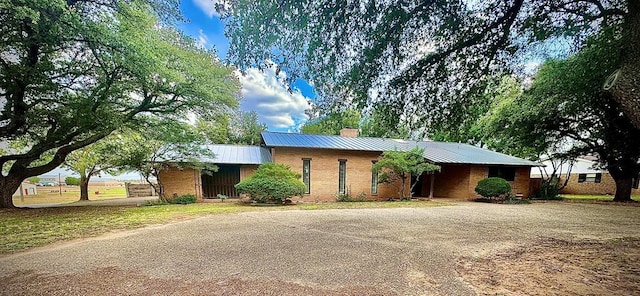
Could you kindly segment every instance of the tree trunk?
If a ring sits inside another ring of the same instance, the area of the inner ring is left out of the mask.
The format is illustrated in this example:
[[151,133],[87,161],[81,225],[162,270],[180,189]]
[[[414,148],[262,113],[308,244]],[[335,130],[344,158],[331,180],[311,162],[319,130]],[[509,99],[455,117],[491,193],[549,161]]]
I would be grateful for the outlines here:
[[632,182],[632,178],[623,178],[621,179],[617,179],[615,180],[616,188],[615,196],[613,200],[613,201],[620,202],[630,202],[632,201],[631,196]]
[[23,180],[22,176],[12,176],[10,175],[5,177],[0,177],[0,192],[1,196],[0,203],[0,208],[16,208],[13,202],[13,195],[20,186]]
[[409,199],[410,201],[413,197],[413,194],[415,186],[418,184],[418,180],[422,177],[422,174],[418,176],[417,175],[415,183],[414,181],[413,183],[413,178],[409,179],[411,180],[410,187],[409,195]]
[[86,176],[81,174],[80,183],[80,200],[83,201],[87,201],[89,200],[88,187],[90,176]]
[[613,75],[610,79],[613,84],[609,90],[614,100],[620,104],[625,114],[632,122],[635,127],[640,129],[640,31],[640,1],[636,0],[628,0],[628,14],[625,16],[623,34],[624,47],[622,65],[617,75],[617,79],[613,79]]

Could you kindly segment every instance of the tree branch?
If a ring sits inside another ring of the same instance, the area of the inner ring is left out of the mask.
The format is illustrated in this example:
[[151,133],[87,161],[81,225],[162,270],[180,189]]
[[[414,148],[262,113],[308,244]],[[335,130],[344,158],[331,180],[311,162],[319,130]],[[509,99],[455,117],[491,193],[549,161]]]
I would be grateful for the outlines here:
[[429,55],[415,63],[408,69],[392,80],[391,85],[405,85],[418,80],[421,76],[423,70],[437,63],[442,61],[448,56],[458,51],[478,44],[489,36],[490,31],[503,26],[503,35],[508,35],[512,25],[521,9],[523,4],[523,0],[516,0],[514,4],[505,13],[505,14],[492,23],[490,26],[486,27],[480,32],[472,35],[468,38],[459,41],[445,50],[440,52]]

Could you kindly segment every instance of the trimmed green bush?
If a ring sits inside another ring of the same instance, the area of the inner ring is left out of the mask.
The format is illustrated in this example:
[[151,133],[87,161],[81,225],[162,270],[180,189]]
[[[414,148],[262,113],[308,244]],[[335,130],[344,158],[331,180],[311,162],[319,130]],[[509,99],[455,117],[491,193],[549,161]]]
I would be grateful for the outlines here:
[[80,178],[70,176],[65,178],[65,183],[66,185],[75,186],[79,186],[80,184]]
[[247,194],[249,198],[257,202],[263,203],[270,202],[284,203],[293,196],[301,196],[306,192],[306,187],[304,183],[300,181],[301,175],[290,170],[289,166],[282,164],[267,163],[260,166],[252,176],[235,185],[237,191],[241,194]]
[[184,194],[186,195],[181,195],[174,198],[175,199],[170,200],[171,203],[178,204],[188,204],[195,203],[197,200],[196,196],[191,194]]
[[475,188],[476,193],[486,198],[494,198],[507,195],[511,192],[511,187],[509,183],[504,179],[496,177],[486,178],[487,179],[480,180]]

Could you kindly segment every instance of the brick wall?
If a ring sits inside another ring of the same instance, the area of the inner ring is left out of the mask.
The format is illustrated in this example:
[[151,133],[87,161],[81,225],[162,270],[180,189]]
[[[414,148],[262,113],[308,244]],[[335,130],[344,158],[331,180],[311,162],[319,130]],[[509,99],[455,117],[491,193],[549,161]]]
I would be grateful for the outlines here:
[[[514,181],[508,181],[512,188],[511,193],[515,195],[522,195],[522,197],[527,198],[530,196],[530,167],[517,167],[515,172],[515,176]],[[489,166],[471,166],[470,180],[468,190],[470,197],[474,198],[481,197],[475,192],[475,188],[480,180],[487,178],[488,176]]]
[[[467,190],[468,188],[470,173],[470,167],[462,165],[446,165],[441,167],[441,171],[434,174],[434,197],[468,198],[468,194]],[[423,177],[423,187],[421,192],[423,196],[428,196],[430,191],[430,176],[425,174]]]
[[179,195],[190,194],[194,194],[198,199],[202,199],[202,193],[200,173],[197,169],[170,167],[159,172],[158,181],[163,187],[164,193],[167,198],[171,197],[175,194]]
[[[346,159],[346,188],[352,197],[364,192],[368,199],[387,199],[391,197],[398,197],[399,188],[389,184],[378,184],[378,194],[371,194],[372,171],[372,160],[377,160],[381,153],[377,152],[363,151],[352,151],[321,149],[293,148],[274,148],[272,155],[274,163],[281,163],[289,165],[294,172],[302,173],[303,158],[311,158],[310,178],[311,184],[311,192],[303,197],[302,201],[335,201],[338,190],[338,172],[340,159]],[[406,195],[408,196],[409,185],[407,181]]]
[[[607,194],[611,195],[615,194],[616,189],[615,182],[609,173],[604,172],[606,173],[602,173],[601,183],[589,182],[578,183],[578,174],[571,174],[567,186],[560,192],[566,194],[591,194],[595,195],[602,194]],[[632,194],[640,194],[640,190],[636,189],[632,189]],[[561,183],[565,181],[563,176],[560,181]]]
[[[480,197],[474,190],[480,180],[487,178],[488,174],[488,166],[466,165],[443,165],[441,171],[435,174],[434,187],[434,197],[440,197],[459,198],[463,199]],[[526,167],[516,168],[516,174],[514,180],[509,182],[512,187],[512,194],[521,194],[525,197],[529,197],[529,176],[530,168]],[[424,175],[422,194],[427,197],[430,189],[430,181],[428,175]]]
[[240,165],[240,181],[242,181],[251,176],[254,174],[255,170],[257,170],[258,166],[259,165]]

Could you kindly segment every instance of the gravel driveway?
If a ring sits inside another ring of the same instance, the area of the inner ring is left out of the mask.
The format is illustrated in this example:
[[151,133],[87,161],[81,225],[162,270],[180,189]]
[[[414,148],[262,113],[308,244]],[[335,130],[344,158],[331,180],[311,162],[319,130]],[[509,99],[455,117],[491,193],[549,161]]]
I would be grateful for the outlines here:
[[45,247],[21,253],[0,257],[0,295],[110,295],[117,294],[140,295],[329,295],[473,295],[475,290],[455,272],[456,259],[462,256],[480,256],[516,247],[524,247],[537,240],[547,238],[574,239],[609,239],[627,237],[640,238],[640,207],[589,204],[545,203],[526,205],[503,205],[472,203],[460,203],[452,206],[421,208],[254,212],[209,216],[188,221],[118,233],[91,239]]

